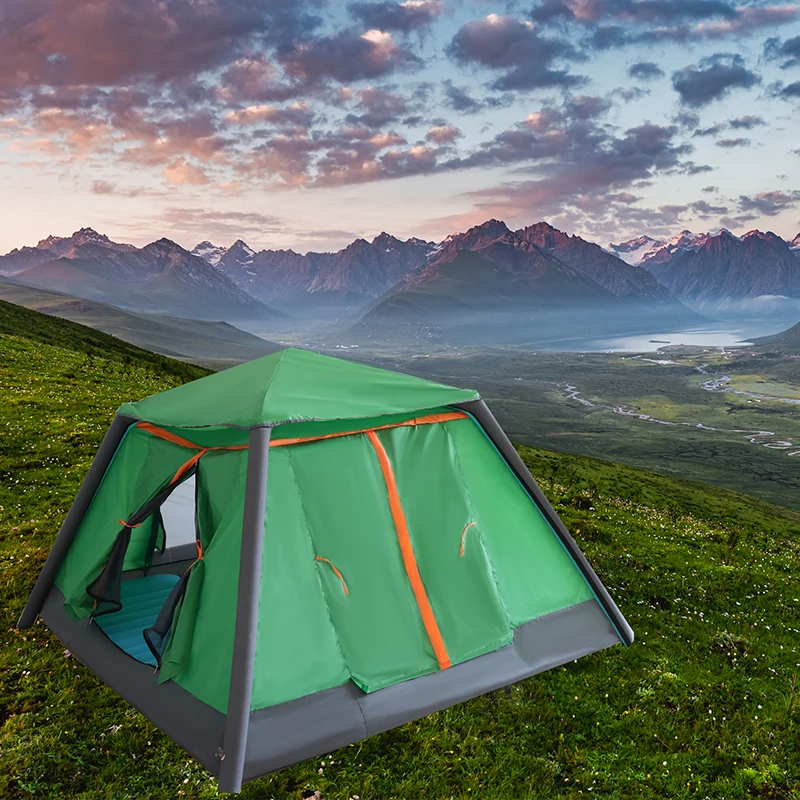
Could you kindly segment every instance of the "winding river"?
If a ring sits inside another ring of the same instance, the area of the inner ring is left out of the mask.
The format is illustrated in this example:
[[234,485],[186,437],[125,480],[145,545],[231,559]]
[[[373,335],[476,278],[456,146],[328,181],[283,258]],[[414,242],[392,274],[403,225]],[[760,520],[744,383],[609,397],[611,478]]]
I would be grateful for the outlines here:
[[[573,400],[587,407],[610,409],[614,413],[648,422],[669,426],[685,426],[707,431],[742,435],[751,443],[766,447],[770,449],[785,451],[787,456],[800,456],[800,449],[796,449],[798,444],[776,438],[776,432],[764,430],[748,429],[734,429],[711,427],[699,422],[677,422],[658,419],[647,414],[643,414],[624,404],[616,404],[596,403],[580,396],[581,392],[576,386],[568,383],[562,383],[558,386],[563,389],[568,400]],[[788,401],[796,404],[800,401],[759,395],[736,391],[729,387],[725,388],[710,387],[708,384],[720,382],[709,380],[701,386],[711,391],[730,391],[735,393],[764,399]]]

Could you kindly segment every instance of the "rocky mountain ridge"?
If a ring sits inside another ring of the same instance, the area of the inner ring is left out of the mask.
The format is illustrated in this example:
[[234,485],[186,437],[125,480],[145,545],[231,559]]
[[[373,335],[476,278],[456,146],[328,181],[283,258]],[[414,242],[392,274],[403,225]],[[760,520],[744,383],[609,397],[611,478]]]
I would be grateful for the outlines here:
[[[14,281],[134,309],[208,318],[272,318],[271,304],[290,314],[315,309],[334,316],[373,310],[388,297],[425,284],[444,270],[449,276],[435,293],[452,284],[461,263],[467,267],[451,289],[457,295],[465,288],[490,306],[500,299],[513,306],[521,299],[504,283],[513,279],[527,284],[521,295],[531,301],[532,281],[538,281],[534,294],[541,299],[546,284],[552,288],[550,304],[570,306],[590,298],[607,305],[619,301],[632,305],[663,306],[684,315],[680,302],[699,303],[765,295],[800,297],[800,234],[790,243],[770,232],[751,231],[739,238],[728,231],[698,234],[685,230],[665,241],[643,236],[604,248],[581,237],[567,234],[542,221],[514,231],[494,218],[436,243],[416,238],[402,240],[384,231],[370,241],[360,238],[335,253],[255,250],[240,238],[227,248],[203,240],[190,252],[166,238],[141,247],[116,242],[90,228],[83,228],[68,237],[48,236],[32,247],[22,247],[0,257],[0,274]],[[458,252],[479,253],[480,259],[456,259]]]
[[771,232],[751,231],[738,238],[725,229],[716,234],[697,237],[687,246],[675,247],[670,251],[662,250],[660,257],[644,259],[642,266],[652,273],[669,291],[684,302],[702,303],[771,297],[800,298],[800,262],[788,242]]
[[89,228],[82,228],[69,237],[46,237],[34,247],[20,248],[0,258],[0,274],[17,283],[97,301],[132,310],[169,314],[200,319],[261,319],[277,316],[274,311],[241,289],[218,269],[164,237],[141,248],[117,243]]

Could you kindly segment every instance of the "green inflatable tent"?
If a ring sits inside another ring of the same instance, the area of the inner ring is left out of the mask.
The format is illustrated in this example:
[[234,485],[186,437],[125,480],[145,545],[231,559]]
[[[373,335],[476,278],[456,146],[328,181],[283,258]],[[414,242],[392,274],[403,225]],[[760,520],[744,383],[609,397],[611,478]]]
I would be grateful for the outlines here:
[[244,782],[620,642],[631,644],[633,633],[477,393],[291,348],[121,407],[72,506],[19,621],[29,627],[39,614],[75,656],[216,775],[221,791],[238,792]]

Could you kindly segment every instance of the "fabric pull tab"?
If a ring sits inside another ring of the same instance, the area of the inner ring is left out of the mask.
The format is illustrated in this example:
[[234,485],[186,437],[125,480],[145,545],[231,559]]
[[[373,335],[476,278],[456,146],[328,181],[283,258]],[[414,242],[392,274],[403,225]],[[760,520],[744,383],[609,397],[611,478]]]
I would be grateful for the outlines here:
[[322,557],[316,557],[315,560],[319,562],[324,562],[330,565],[336,575],[340,581],[342,585],[343,591],[346,596],[350,594],[344,579],[340,571],[336,567],[329,559]]
[[466,525],[462,531],[460,547],[459,554],[462,558],[465,554],[465,539],[467,532],[471,527],[476,526],[476,522],[473,521]]

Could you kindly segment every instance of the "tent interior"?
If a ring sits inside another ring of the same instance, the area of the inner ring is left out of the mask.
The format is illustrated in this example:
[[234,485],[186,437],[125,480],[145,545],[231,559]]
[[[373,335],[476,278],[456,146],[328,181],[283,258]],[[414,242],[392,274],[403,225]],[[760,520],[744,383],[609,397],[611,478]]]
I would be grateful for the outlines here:
[[138,661],[156,667],[158,662],[143,637],[143,632],[153,626],[183,572],[194,562],[196,553],[196,480],[193,474],[175,488],[159,509],[165,533],[165,549],[158,563],[145,574],[141,569],[129,570],[121,575],[120,596],[121,607],[119,612],[97,616],[94,621],[110,640],[125,653]]

